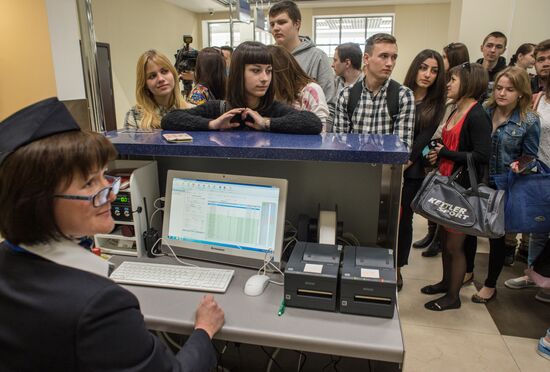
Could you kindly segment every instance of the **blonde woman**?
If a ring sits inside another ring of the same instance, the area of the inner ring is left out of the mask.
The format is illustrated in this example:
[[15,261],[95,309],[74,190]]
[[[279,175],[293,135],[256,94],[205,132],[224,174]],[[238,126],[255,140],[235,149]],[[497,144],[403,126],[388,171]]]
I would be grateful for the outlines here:
[[174,109],[184,109],[193,107],[186,103],[181,94],[178,82],[178,75],[174,67],[166,56],[155,50],[149,50],[141,55],[137,62],[136,73],[136,100],[137,104],[130,109],[125,116],[124,125],[125,129],[133,128],[148,129],[160,128],[160,123],[165,114]]

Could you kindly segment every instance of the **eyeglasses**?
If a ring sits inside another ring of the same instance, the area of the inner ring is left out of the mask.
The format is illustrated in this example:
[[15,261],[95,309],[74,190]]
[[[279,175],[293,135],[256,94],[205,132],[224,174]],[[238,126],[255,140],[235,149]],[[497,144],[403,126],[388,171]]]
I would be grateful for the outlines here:
[[110,186],[103,188],[93,195],[89,196],[73,195],[54,195],[55,197],[72,200],[86,200],[91,201],[93,206],[96,208],[100,207],[104,205],[108,202],[111,191],[115,195],[117,195],[119,191],[121,182],[121,178],[104,175],[105,179],[110,183]]

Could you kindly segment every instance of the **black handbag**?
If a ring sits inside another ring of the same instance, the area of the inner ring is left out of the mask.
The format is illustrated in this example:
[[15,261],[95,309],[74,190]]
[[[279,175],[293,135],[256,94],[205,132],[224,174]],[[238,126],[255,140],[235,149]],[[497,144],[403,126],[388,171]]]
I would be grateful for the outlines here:
[[443,176],[436,170],[430,173],[423,182],[420,189],[411,203],[411,207],[414,212],[436,223],[470,235],[492,238],[497,238],[504,235],[504,190],[495,190],[483,184],[477,184],[476,172],[471,153],[467,154],[467,166],[471,187],[467,190],[455,181],[463,168],[456,171],[450,176]]

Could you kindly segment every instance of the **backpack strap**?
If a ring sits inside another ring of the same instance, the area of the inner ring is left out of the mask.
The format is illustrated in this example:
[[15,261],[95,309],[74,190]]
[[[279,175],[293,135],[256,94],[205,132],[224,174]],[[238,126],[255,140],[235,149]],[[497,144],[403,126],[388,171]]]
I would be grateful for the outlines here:
[[[392,127],[398,115],[399,111],[399,91],[401,84],[391,79],[390,80],[386,94],[386,100],[388,111],[390,118]],[[348,118],[350,122],[350,127],[349,132],[351,133],[353,129],[353,123],[352,119],[353,113],[356,108],[362,92],[363,88],[363,84],[358,80],[350,89],[347,107],[347,112]]]
[[386,94],[387,106],[390,117],[392,127],[395,122],[399,112],[399,90],[402,85],[395,81],[390,79]]
[[353,123],[352,119],[353,113],[357,105],[362,93],[363,87],[362,81],[357,81],[350,89],[347,106],[347,113],[350,124],[349,133],[351,133],[353,129]]

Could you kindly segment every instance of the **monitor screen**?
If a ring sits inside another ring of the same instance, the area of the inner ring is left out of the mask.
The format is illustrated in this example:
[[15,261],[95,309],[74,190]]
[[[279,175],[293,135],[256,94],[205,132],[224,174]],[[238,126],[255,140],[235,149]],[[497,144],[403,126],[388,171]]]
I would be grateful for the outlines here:
[[273,257],[274,262],[279,262],[281,254],[286,202],[287,180],[279,179],[169,170],[167,176],[163,230],[163,236],[178,255],[242,266],[260,267],[266,257]]

